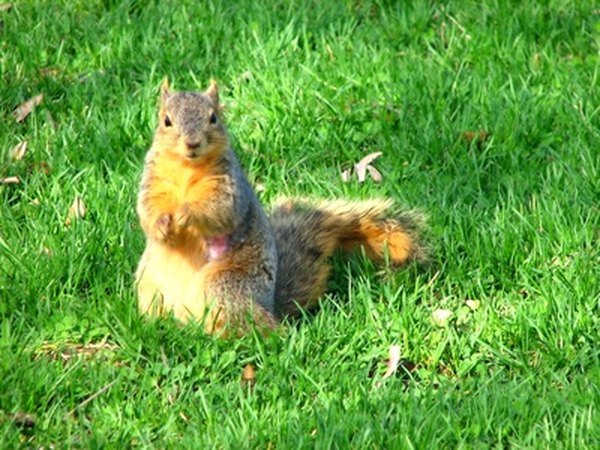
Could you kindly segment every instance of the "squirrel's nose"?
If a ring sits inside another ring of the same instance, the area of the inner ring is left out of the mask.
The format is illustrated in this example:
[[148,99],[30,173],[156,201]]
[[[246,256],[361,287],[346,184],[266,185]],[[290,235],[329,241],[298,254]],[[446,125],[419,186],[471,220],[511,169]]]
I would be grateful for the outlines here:
[[187,149],[194,150],[200,147],[201,146],[201,142],[197,141],[199,142],[186,142]]

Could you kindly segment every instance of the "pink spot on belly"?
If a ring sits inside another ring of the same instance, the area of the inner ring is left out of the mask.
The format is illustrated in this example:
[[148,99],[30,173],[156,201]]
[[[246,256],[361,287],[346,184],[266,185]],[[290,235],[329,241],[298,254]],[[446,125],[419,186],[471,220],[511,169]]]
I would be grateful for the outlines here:
[[228,251],[229,247],[229,235],[222,235],[209,238],[207,240],[209,260],[213,260],[218,258]]

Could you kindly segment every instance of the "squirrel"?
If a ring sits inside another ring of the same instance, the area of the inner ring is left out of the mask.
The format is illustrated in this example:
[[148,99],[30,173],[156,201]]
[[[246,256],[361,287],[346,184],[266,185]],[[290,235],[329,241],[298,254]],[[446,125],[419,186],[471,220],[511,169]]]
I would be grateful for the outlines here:
[[223,119],[217,84],[213,81],[205,92],[172,92],[166,78],[161,85],[157,126],[152,145],[145,158],[137,204],[137,213],[147,242],[136,273],[139,311],[143,314],[158,316],[171,313],[180,321],[202,320],[206,333],[224,335],[245,333],[251,323],[269,329],[275,329],[285,316],[298,316],[302,309],[313,307],[324,293],[330,268],[328,260],[336,250],[349,251],[362,246],[368,258],[376,261],[388,260],[393,266],[401,266],[412,260],[424,261],[428,256],[420,237],[419,217],[410,212],[389,215],[393,203],[388,200],[350,201],[313,201],[302,199],[288,199],[275,206],[268,217],[258,200],[231,146]]

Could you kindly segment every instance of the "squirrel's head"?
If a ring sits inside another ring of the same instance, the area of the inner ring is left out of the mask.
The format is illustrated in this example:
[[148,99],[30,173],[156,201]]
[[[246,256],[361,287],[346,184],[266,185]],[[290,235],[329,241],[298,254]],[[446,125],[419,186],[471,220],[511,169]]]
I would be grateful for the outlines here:
[[197,160],[208,155],[223,153],[228,148],[228,139],[226,130],[221,121],[221,111],[217,84],[213,81],[208,89],[204,92],[175,92],[170,90],[168,80],[164,79],[161,88],[158,121],[155,137],[155,146],[163,151],[168,152],[191,161]]

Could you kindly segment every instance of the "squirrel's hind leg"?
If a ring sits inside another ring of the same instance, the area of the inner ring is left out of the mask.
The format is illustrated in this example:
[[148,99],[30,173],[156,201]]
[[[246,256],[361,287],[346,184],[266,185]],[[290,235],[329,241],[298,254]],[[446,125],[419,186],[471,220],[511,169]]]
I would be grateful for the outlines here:
[[274,329],[277,325],[277,320],[272,308],[274,288],[274,275],[270,268],[259,265],[245,264],[237,258],[225,258],[220,260],[212,261],[203,267],[200,274],[202,289],[210,312],[205,319],[205,329],[209,334],[230,335],[240,335],[247,331],[250,326],[254,325],[259,328]]

